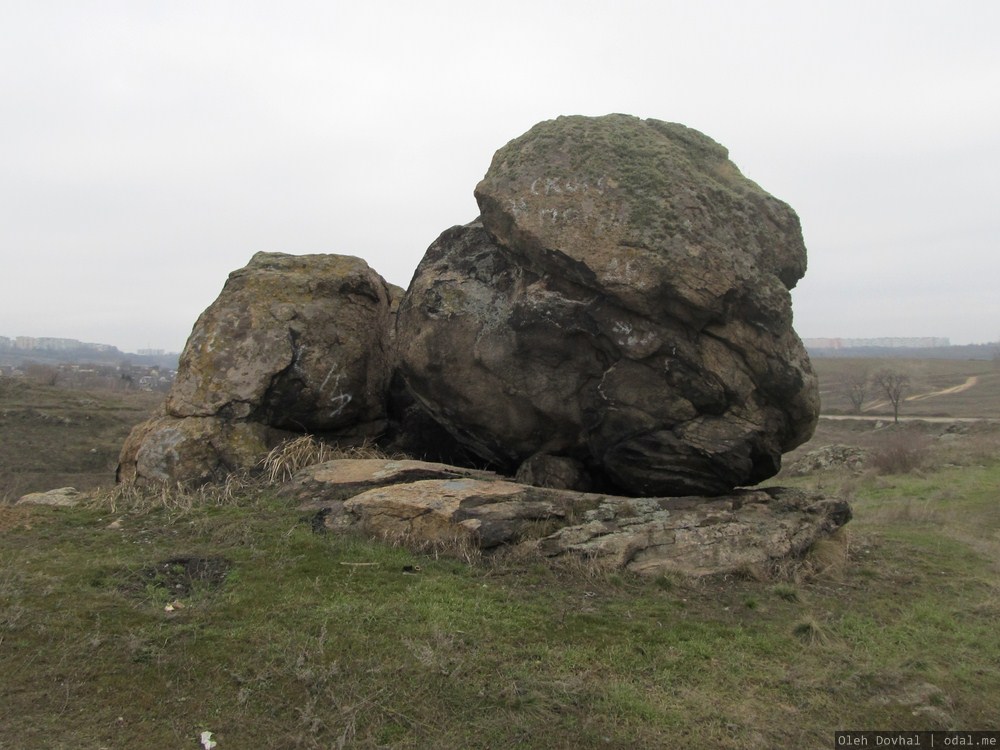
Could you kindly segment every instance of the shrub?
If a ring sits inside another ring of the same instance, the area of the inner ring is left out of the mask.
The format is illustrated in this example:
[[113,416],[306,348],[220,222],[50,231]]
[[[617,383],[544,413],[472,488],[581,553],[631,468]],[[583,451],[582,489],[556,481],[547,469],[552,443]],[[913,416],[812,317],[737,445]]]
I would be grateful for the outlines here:
[[879,474],[905,474],[921,468],[926,462],[929,456],[929,441],[926,436],[912,432],[895,431],[888,434],[879,446],[872,451],[870,459],[870,466]]

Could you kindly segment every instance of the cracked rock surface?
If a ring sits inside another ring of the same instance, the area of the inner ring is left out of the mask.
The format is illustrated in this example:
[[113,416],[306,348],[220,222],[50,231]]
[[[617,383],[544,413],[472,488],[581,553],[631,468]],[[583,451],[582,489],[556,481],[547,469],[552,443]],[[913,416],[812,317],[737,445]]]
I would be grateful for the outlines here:
[[247,266],[232,273],[219,297],[198,319],[182,353],[177,376],[167,400],[167,412],[174,417],[209,416],[249,420],[284,429],[318,432],[358,428],[385,419],[384,402],[388,376],[388,333],[391,290],[385,281],[361,259],[339,255],[294,256],[277,253],[256,253]]
[[461,468],[410,461],[338,460],[300,471],[282,490],[282,495],[299,500],[301,509],[317,513],[315,526],[334,531],[353,530],[416,548],[493,549],[502,545],[525,545],[548,557],[574,556],[646,575],[674,572],[697,575],[731,572],[804,555],[816,541],[834,532],[852,517],[847,502],[796,489],[743,490],[718,497],[633,498],[535,487],[484,475],[468,477]]
[[200,483],[226,476],[226,472],[252,466],[283,437],[306,431],[351,444],[380,434],[385,428],[393,297],[400,295],[360,258],[338,255],[288,255],[280,253],[256,253],[246,267],[231,273],[219,297],[199,317],[180,357],[179,368],[162,415],[136,427],[124,445],[119,464],[119,478],[137,477],[158,482]]
[[790,290],[805,271],[806,256],[798,219],[792,209],[743,177],[720,144],[682,125],[618,115],[597,118],[565,117],[539,124],[498,151],[476,194],[482,216],[475,223],[446,230],[427,251],[400,306],[397,327],[400,373],[416,401],[467,450],[501,472],[513,474],[521,464],[547,456],[567,458],[589,476],[574,476],[573,483],[633,495],[716,495],[772,477],[780,469],[781,455],[807,440],[815,428],[819,407],[817,382],[804,348],[792,328]]
[[388,284],[361,259],[347,256],[259,253],[230,276],[217,300],[199,318],[181,356],[178,373],[162,413],[132,432],[121,453],[119,477],[197,484],[255,464],[277,440],[304,432],[345,446],[375,440],[393,452],[515,476],[525,484],[639,497],[718,496],[772,477],[780,468],[782,455],[810,438],[819,414],[818,386],[804,347],[793,329],[790,290],[806,270],[806,255],[798,219],[793,210],[742,175],[719,143],[683,125],[620,115],[563,117],[537,125],[499,150],[475,193],[481,217],[446,231],[427,250],[406,293]]

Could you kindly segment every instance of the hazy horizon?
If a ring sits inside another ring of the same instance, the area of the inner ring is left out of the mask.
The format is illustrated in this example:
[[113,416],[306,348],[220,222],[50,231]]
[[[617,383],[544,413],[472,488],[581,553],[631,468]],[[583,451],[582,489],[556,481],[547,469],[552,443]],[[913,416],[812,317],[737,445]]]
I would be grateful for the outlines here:
[[[942,338],[949,340],[948,346],[954,347],[975,346],[987,346],[1000,344],[1000,339],[985,341],[956,341],[946,337],[903,336],[857,337],[850,337],[834,336],[832,337],[801,337],[808,346],[816,347],[815,341],[840,340],[862,341],[866,340],[874,342],[886,339],[911,339],[916,340],[932,338]],[[33,336],[19,333],[14,335],[4,332],[0,332],[0,338],[5,337],[12,340],[22,336],[39,339],[47,338],[76,340],[85,345],[92,345],[111,346],[126,354],[137,354],[141,351],[151,350],[156,351],[162,351],[164,355],[173,354],[180,354],[182,348],[174,350],[153,346],[141,346],[134,349],[124,348],[112,341],[98,341],[82,340],[64,336]],[[846,344],[845,348],[851,349],[864,348],[855,344]],[[909,348],[940,348],[915,346]],[[886,348],[876,344],[871,344],[876,348]],[[16,350],[30,352],[29,348]]]
[[622,113],[683,123],[720,142],[743,173],[799,213],[809,254],[809,271],[793,294],[796,330],[802,338],[947,337],[956,345],[1000,340],[998,171],[1000,154],[1000,77],[1000,4],[985,2],[803,3],[773,0],[753,4],[631,0],[585,7],[567,0],[511,1],[501,11],[445,0],[411,6],[381,1],[352,5],[294,0],[279,6],[179,1],[162,7],[114,0],[98,5],[42,0],[0,9],[1,46],[0,195],[5,214],[0,226],[0,327],[8,336],[63,337],[135,349],[181,350],[198,315],[216,298],[230,272],[245,265],[256,251],[357,254],[392,283],[405,287],[425,250],[441,232],[478,215],[472,192],[496,150],[540,121],[566,114]]

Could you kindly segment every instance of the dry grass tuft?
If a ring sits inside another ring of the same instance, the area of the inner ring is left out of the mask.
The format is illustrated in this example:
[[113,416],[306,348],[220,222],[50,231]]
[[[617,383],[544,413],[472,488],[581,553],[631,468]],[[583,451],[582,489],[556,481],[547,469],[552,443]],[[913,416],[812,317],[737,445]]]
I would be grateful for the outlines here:
[[794,625],[792,633],[808,645],[823,645],[829,642],[829,636],[825,628],[818,620],[811,616],[807,616]]
[[95,491],[86,506],[103,509],[112,514],[122,511],[135,512],[146,512],[156,509],[185,513],[196,507],[240,505],[246,504],[247,496],[260,484],[246,473],[232,473],[223,482],[206,484],[198,487],[188,487],[181,485],[156,484],[132,479],[120,483],[109,489]]
[[259,463],[268,482],[274,484],[290,479],[296,472],[303,468],[330,460],[334,457],[334,448],[330,445],[317,439],[311,435],[303,435],[297,438],[284,441],[270,451]]
[[803,557],[786,557],[774,560],[765,565],[746,565],[723,577],[757,583],[772,583],[774,589],[787,585],[799,585],[820,579],[841,580],[847,571],[850,545],[848,532],[844,527],[827,536],[817,540]]
[[483,558],[483,552],[479,545],[475,535],[463,530],[455,529],[440,535],[434,539],[419,538],[409,534],[383,534],[379,535],[380,540],[392,546],[405,549],[416,554],[432,556],[436,559],[442,557],[460,560],[471,566],[480,563]]
[[815,543],[806,556],[805,560],[809,578],[823,578],[840,579],[845,573],[849,563],[850,541],[850,532],[842,527],[829,536],[819,540]]
[[775,584],[771,587],[771,591],[774,595],[783,600],[791,603],[800,602],[802,599],[798,588],[790,583],[783,582]]
[[386,453],[376,446],[366,441],[360,445],[343,447],[331,444],[307,434],[296,438],[284,441],[269,452],[258,464],[270,484],[276,484],[288,480],[301,469],[331,460],[344,459],[396,459],[404,457]]

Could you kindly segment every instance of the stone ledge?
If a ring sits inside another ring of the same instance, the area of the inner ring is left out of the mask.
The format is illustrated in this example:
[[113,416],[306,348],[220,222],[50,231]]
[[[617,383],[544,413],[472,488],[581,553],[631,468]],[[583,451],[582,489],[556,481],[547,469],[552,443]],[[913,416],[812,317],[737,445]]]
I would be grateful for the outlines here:
[[648,576],[676,571],[692,575],[724,573],[801,556],[820,539],[830,535],[852,518],[847,501],[791,488],[746,489],[719,497],[631,498],[534,487],[505,480],[486,473],[415,461],[337,460],[303,470],[280,491],[285,495],[303,501],[299,508],[317,512],[318,526],[333,531],[354,530],[416,548],[476,548],[487,551],[503,545],[529,545],[546,557],[576,556]]

